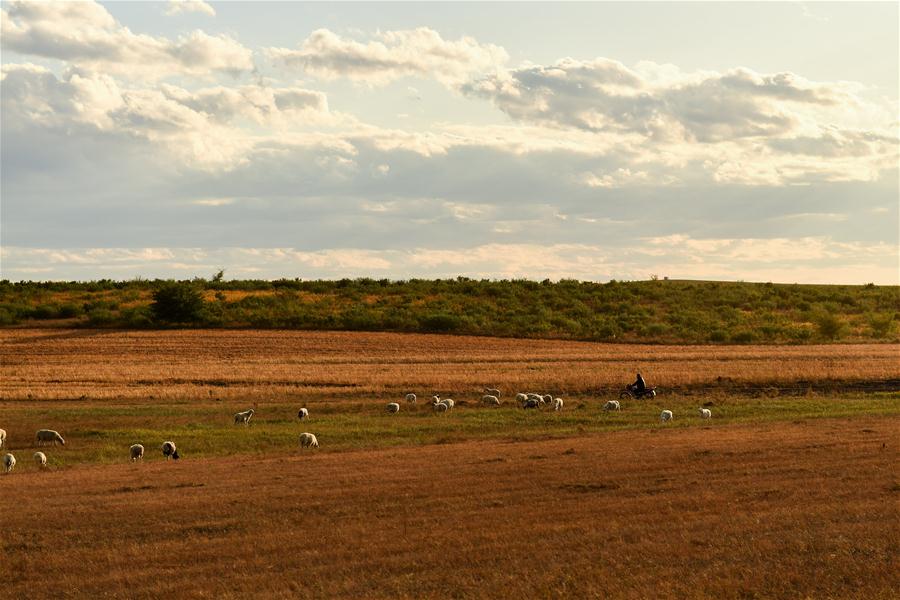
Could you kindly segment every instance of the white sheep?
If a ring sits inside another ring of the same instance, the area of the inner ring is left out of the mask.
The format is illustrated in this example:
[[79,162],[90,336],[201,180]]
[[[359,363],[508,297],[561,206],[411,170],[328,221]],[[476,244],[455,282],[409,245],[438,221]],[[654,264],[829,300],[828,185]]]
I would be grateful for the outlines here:
[[45,443],[51,443],[55,446],[58,442],[65,446],[65,441],[59,433],[53,430],[42,429],[37,431],[36,436],[36,441],[39,445],[43,445]]
[[620,402],[617,400],[609,400],[603,405],[603,410],[608,411],[620,411]]
[[704,419],[708,419],[712,417],[711,410],[710,410],[706,408],[700,408],[699,411],[699,416]]
[[553,403],[553,407],[554,411],[561,411],[563,407],[564,403],[562,399],[560,398],[555,398]]
[[1,449],[4,445],[6,440],[7,435],[5,430],[1,429],[0,430],[0,447]]
[[139,444],[135,444],[130,447],[130,457],[133,463],[138,460],[142,460],[144,455],[144,449],[143,445]]
[[432,403],[433,411],[435,412],[442,413],[448,411],[448,405],[443,402],[439,401],[435,401]]
[[398,403],[389,403],[386,408],[387,412],[393,414],[398,413],[400,410],[400,404]]
[[304,407],[299,410],[297,416],[299,420],[304,420],[308,419],[309,415],[309,413],[308,409]]
[[453,399],[448,398],[446,399],[441,400],[441,402],[447,405],[448,409],[453,409],[455,405],[455,403]]
[[491,395],[500,398],[501,394],[499,389],[495,388],[485,388],[484,393],[487,395]]
[[174,443],[175,442],[167,441],[162,444],[162,452],[168,462],[170,457],[174,460],[178,460],[180,456]]
[[523,393],[517,393],[515,399],[517,403],[522,404],[527,401],[528,397],[527,394]]
[[498,397],[493,395],[484,395],[481,400],[482,404],[492,406],[500,406],[501,403]]
[[15,466],[16,462],[14,455],[8,453],[4,456],[3,460],[3,464],[5,469],[5,473],[10,473]]
[[34,453],[33,457],[35,462],[39,468],[45,468],[47,465],[47,459],[46,455],[42,452],[39,451]]
[[660,415],[660,420],[663,422],[671,421],[674,418],[671,410],[663,410]]
[[537,401],[541,401],[543,400],[543,396],[539,394],[532,392],[528,392],[530,393],[526,393],[527,398],[529,399],[533,399]]
[[243,412],[239,412],[234,415],[234,424],[244,423],[244,424],[249,426],[250,420],[254,414],[254,409],[250,409]]
[[318,440],[314,434],[306,432],[300,434],[299,441],[301,448],[311,447],[312,448],[318,448],[319,446]]
[[545,404],[551,404],[555,401],[554,400],[553,396],[549,394],[542,396],[542,399]]
[[415,393],[408,393],[405,397],[406,402],[411,403],[416,403],[417,401],[417,397]]

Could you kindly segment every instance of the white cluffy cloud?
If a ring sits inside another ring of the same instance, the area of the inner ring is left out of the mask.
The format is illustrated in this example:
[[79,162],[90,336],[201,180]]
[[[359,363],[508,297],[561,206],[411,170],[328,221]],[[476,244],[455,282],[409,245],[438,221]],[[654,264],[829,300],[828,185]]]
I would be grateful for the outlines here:
[[170,16],[185,13],[194,12],[214,16],[216,15],[214,8],[208,3],[201,0],[168,0],[165,12],[166,16]]
[[157,79],[176,75],[207,76],[215,72],[235,74],[253,70],[252,51],[226,35],[211,35],[199,30],[171,39],[135,33],[121,24],[101,5],[95,2],[74,2],[12,2],[0,11],[0,27],[3,48],[23,54],[61,60],[80,67],[125,77]]
[[447,85],[460,85],[473,76],[496,71],[510,58],[503,48],[492,44],[483,44],[468,36],[455,40],[444,40],[438,32],[425,27],[409,30],[388,31],[377,34],[374,40],[365,43],[342,37],[327,29],[317,29],[295,49],[271,47],[265,51],[274,60],[290,67],[297,67],[312,75],[325,79],[346,78],[371,85],[382,85],[407,76],[435,79]]

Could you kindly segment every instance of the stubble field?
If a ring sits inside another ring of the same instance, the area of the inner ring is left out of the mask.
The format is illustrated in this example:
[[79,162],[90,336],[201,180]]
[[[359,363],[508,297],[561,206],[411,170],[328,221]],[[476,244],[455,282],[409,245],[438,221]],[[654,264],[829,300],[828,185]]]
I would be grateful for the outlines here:
[[[20,464],[0,481],[4,534],[0,540],[0,576],[13,597],[32,597],[37,585],[47,596],[70,597],[713,597],[895,597],[897,587],[900,396],[897,345],[774,346],[648,346],[421,335],[256,331],[170,331],[142,332],[0,329],[0,423]],[[600,410],[639,369],[662,393],[650,401],[625,402],[619,414]],[[511,402],[513,392],[533,390],[564,398],[565,410],[524,412]],[[42,473],[31,461],[36,428],[58,429],[67,446],[46,448],[51,467]],[[433,415],[426,401],[435,392],[462,402],[447,415]],[[477,405],[483,386],[501,387],[506,404],[494,410]],[[164,439],[176,440],[184,459],[166,464],[158,449]],[[314,453],[296,447],[299,431],[316,432],[323,447]],[[139,441],[148,448],[144,464],[128,463],[128,446]],[[232,413],[255,407],[253,426],[233,426]],[[394,400],[404,404],[399,415],[386,415],[384,405]],[[659,425],[661,408],[674,410],[675,422]],[[710,422],[695,416],[704,404],[714,412]],[[298,423],[296,411],[308,406],[311,420]],[[416,406],[402,403],[410,390],[420,396]]]

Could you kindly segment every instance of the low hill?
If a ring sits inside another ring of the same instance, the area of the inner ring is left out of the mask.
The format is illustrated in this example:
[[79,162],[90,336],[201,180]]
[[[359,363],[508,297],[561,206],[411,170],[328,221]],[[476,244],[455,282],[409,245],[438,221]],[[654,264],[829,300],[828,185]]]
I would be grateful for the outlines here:
[[366,279],[328,281],[278,280],[223,280],[219,277],[179,282],[156,280],[73,282],[0,282],[0,326],[39,324],[121,328],[192,327],[423,332],[624,342],[697,343],[776,343],[897,341],[900,316],[900,286],[813,285],[662,280],[600,283],[574,281],[482,280],[467,279],[394,281]]

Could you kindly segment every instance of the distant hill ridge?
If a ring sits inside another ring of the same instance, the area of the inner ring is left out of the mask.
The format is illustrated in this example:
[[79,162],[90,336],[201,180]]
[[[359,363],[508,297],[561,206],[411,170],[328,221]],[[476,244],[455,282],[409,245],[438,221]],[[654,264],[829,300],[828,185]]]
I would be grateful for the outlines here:
[[596,283],[571,280],[558,281],[445,279],[393,281],[384,279],[300,280],[223,280],[221,272],[215,278],[186,281],[145,280],[74,282],[0,282],[0,325],[11,326],[46,323],[91,327],[140,328],[172,327],[263,328],[454,333],[497,336],[627,342],[690,343],[793,343],[875,341],[897,341],[900,318],[900,286],[852,285],[815,285],[671,280]]

